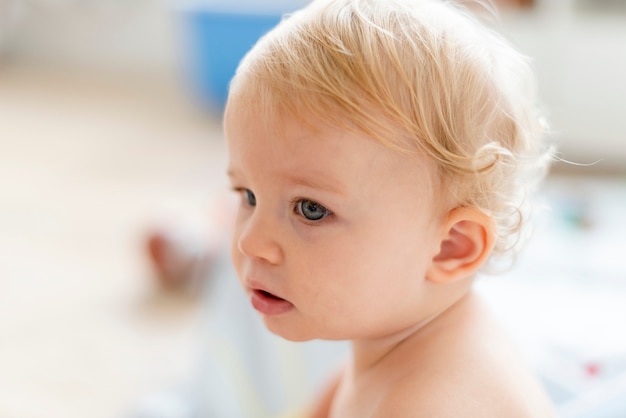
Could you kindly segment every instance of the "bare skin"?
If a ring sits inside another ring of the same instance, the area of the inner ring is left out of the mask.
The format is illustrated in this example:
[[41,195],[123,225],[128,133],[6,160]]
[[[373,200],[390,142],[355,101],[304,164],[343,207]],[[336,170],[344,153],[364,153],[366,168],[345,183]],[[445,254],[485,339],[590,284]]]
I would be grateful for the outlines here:
[[450,417],[554,417],[555,413],[550,402],[521,360],[478,297],[470,292],[447,310],[396,344],[376,362],[360,368],[353,363],[335,377],[313,410],[310,418],[357,417],[405,417],[409,416]]

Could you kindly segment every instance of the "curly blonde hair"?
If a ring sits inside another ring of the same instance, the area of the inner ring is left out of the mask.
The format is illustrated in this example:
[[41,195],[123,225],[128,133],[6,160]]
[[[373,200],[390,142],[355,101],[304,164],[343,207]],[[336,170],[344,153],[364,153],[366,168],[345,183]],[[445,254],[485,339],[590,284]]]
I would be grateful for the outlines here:
[[462,7],[448,2],[432,0],[316,0],[304,9],[286,17],[277,27],[261,39],[242,61],[231,86],[243,83],[266,108],[276,112],[284,112],[308,123],[319,121],[339,127],[358,130],[401,152],[423,154],[432,159],[437,167],[438,187],[446,207],[473,206],[492,217],[496,225],[496,242],[491,258],[515,255],[529,211],[529,191],[545,175],[551,153],[543,143],[543,128],[536,111],[534,77],[528,59]]

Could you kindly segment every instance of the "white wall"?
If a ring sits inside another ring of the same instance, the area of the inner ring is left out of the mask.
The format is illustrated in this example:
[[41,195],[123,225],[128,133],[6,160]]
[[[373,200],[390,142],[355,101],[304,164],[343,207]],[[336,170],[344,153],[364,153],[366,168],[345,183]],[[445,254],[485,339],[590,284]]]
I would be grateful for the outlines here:
[[505,25],[509,33],[522,50],[534,58],[538,76],[541,96],[547,107],[552,128],[559,133],[563,158],[582,163],[589,163],[602,159],[600,164],[626,169],[626,11],[590,10],[577,7],[574,0],[542,0],[534,11],[522,14],[505,16]]
[[174,16],[164,0],[0,0],[0,14],[3,6],[14,11],[10,24],[4,32],[4,59],[26,65],[103,73],[171,73],[178,65],[181,41]]

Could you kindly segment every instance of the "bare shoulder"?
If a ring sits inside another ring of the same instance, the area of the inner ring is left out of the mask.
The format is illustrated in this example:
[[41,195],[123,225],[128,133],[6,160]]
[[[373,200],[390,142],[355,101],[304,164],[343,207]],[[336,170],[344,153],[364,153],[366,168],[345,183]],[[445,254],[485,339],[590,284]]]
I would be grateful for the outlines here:
[[414,416],[451,417],[468,416],[472,417],[551,418],[556,416],[552,405],[537,384],[524,376],[520,376],[521,380],[512,380],[513,376],[508,376],[483,370],[480,366],[475,368],[469,365],[456,372],[441,371],[437,373],[430,372],[424,376],[407,376],[389,387],[379,404],[373,417],[399,417]]
[[394,379],[388,380],[374,417],[430,416],[443,418],[464,416],[479,417],[512,417],[547,418],[556,416],[551,403],[537,380],[508,339],[490,319],[488,313],[466,311],[462,321],[455,321],[453,325],[446,323],[444,327],[435,330],[428,338],[428,343],[415,346],[405,352],[402,359],[397,357],[395,366],[403,364],[403,372],[394,374]]

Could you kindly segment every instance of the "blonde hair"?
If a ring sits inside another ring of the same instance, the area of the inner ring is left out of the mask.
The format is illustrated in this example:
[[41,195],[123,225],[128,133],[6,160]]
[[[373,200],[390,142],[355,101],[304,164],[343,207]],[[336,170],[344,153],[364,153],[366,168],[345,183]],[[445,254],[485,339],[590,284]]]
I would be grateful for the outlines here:
[[231,89],[242,83],[264,107],[275,112],[284,112],[312,124],[321,121],[334,126],[358,130],[401,152],[424,154],[434,161],[446,206],[476,206],[495,220],[497,236],[493,256],[514,255],[527,214],[528,192],[544,174],[550,156],[541,142],[542,128],[535,111],[534,78],[527,58],[515,50],[499,35],[482,24],[467,11],[452,3],[433,0],[319,0],[284,19],[277,27],[258,42],[241,63]]

